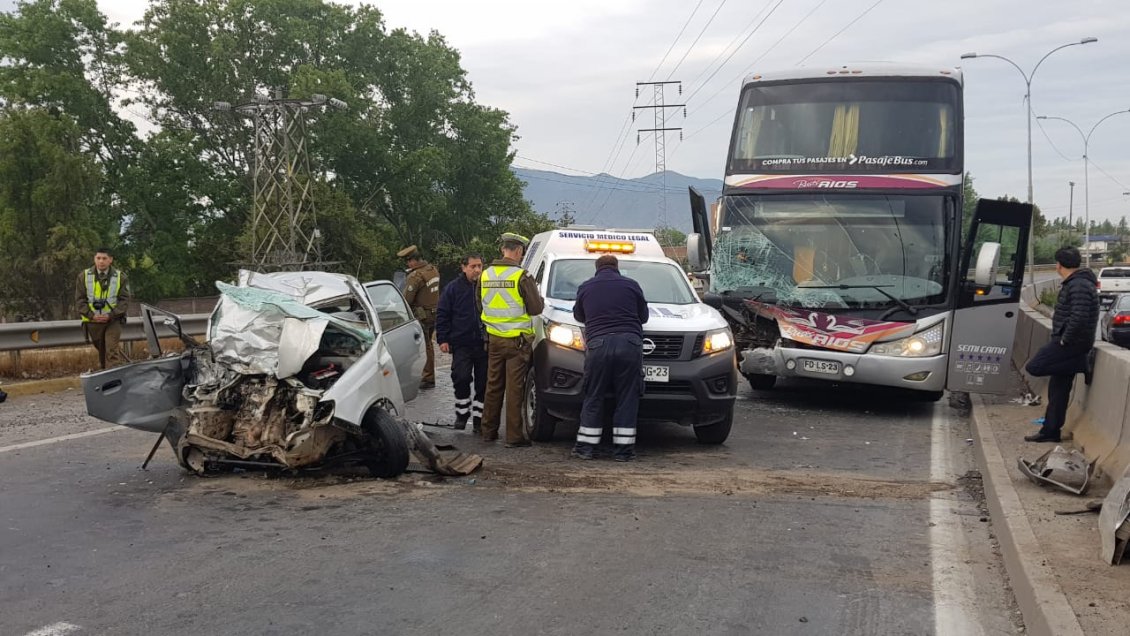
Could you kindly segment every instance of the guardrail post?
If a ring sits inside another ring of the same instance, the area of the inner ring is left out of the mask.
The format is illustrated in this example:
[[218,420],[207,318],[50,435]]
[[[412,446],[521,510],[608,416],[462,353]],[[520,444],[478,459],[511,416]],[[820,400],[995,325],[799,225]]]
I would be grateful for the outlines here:
[[22,372],[21,353],[19,350],[13,350],[8,352],[12,371],[11,372],[14,377],[19,377]]

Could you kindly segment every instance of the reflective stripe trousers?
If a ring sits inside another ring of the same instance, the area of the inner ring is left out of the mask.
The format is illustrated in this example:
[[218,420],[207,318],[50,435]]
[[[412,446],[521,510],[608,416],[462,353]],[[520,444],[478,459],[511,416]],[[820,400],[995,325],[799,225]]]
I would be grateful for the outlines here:
[[599,444],[603,430],[603,409],[606,398],[614,398],[615,406],[612,416],[612,441],[616,452],[630,451],[635,442],[639,399],[643,388],[642,368],[643,358],[641,337],[633,334],[610,334],[587,341],[584,365],[584,397],[577,439],[578,446]]

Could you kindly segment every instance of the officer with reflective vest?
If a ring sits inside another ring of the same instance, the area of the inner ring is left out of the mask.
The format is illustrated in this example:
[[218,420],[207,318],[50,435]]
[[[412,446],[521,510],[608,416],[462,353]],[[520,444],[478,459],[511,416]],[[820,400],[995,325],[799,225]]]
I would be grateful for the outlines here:
[[426,363],[422,374],[420,388],[426,389],[435,387],[435,358],[433,342],[436,320],[436,312],[440,294],[440,274],[434,266],[423,260],[415,244],[398,251],[398,257],[405,259],[407,267],[407,276],[405,284],[404,295],[415,316],[419,320],[424,331],[426,346]]
[[520,266],[529,239],[515,233],[504,233],[501,238],[501,257],[485,268],[479,280],[481,307],[481,319],[487,332],[488,348],[487,382],[481,431],[484,441],[498,440],[504,397],[506,406],[506,447],[530,446],[530,442],[522,422],[522,407],[525,396],[534,330],[532,317],[540,314],[544,308],[544,301],[533,278]]
[[94,266],[79,273],[76,289],[76,303],[86,337],[98,351],[100,367],[104,369],[122,364],[125,360],[119,346],[122,327],[125,321],[129,297],[125,274],[112,266],[113,256],[108,248],[99,248],[94,255]]

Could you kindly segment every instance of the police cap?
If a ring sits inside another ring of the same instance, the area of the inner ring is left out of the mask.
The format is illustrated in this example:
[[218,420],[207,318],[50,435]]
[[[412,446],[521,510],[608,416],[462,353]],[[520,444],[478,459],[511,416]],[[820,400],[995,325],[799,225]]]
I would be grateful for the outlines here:
[[523,247],[527,247],[530,242],[528,238],[518,234],[510,232],[501,234],[500,241],[503,245],[510,243],[515,243],[519,244]]
[[407,259],[414,256],[418,256],[418,249],[416,245],[411,245],[404,248],[397,252],[397,257],[404,259]]

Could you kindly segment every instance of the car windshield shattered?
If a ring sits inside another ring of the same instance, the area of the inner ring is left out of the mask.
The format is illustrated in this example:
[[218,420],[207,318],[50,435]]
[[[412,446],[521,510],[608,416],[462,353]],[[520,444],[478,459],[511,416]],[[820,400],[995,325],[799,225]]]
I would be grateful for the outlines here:
[[[408,430],[393,417],[404,412],[404,403],[415,396],[424,353],[420,324],[412,319],[382,328],[369,296],[381,293],[404,304],[403,298],[389,282],[370,283],[367,289],[350,276],[320,272],[261,274],[243,271],[237,285],[216,283],[221,296],[209,320],[207,344],[200,344],[184,336],[186,351],[83,376],[88,413],[103,420],[162,434],[171,444],[181,465],[195,472],[226,464],[298,468],[344,462],[364,463],[375,476],[393,476],[404,471],[409,459]],[[142,320],[152,347],[158,343],[151,331],[164,324],[180,336],[179,318],[144,305]]]
[[948,284],[946,216],[950,200],[941,196],[843,195],[799,194],[764,196],[748,195],[724,197],[720,231],[714,247],[711,291],[738,293],[767,303],[825,309],[848,308],[880,309],[893,306],[933,304],[944,301]]

